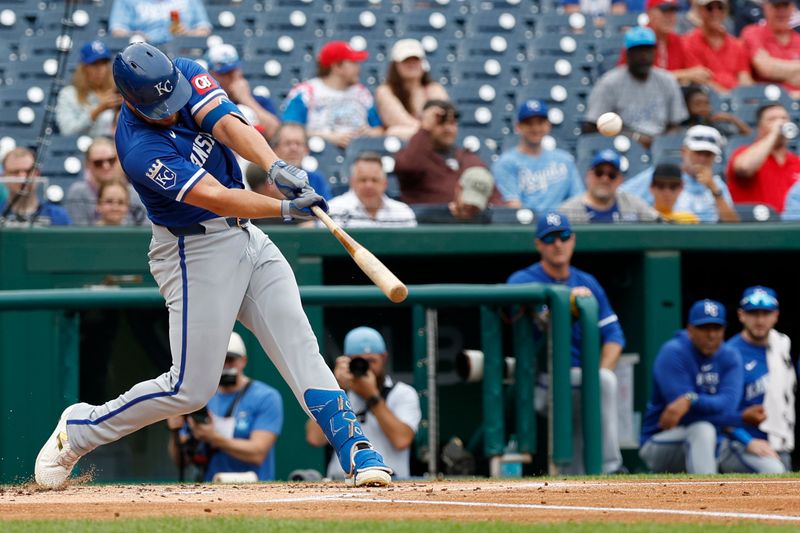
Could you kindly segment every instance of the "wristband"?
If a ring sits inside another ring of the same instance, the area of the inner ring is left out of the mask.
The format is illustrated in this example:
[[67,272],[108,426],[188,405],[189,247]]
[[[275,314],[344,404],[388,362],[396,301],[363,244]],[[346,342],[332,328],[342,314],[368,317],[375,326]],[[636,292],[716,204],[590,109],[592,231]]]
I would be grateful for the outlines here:
[[753,438],[744,428],[737,428],[731,432],[731,436],[733,439],[738,441],[747,446]]
[[712,195],[716,198],[720,198],[723,196],[723,192],[720,190],[716,190],[718,191],[712,191]]
[[380,395],[375,395],[366,399],[365,405],[370,410],[378,404],[381,400],[382,399]]

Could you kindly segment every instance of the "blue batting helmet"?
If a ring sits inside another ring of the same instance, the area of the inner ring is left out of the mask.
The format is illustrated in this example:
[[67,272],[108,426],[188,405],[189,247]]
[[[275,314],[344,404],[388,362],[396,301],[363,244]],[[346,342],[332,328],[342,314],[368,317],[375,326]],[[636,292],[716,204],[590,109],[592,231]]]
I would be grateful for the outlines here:
[[156,120],[164,119],[179,111],[191,98],[191,88],[190,84],[170,59],[158,49],[148,43],[135,43],[128,46],[115,57],[113,65],[113,77],[122,97],[144,116]]

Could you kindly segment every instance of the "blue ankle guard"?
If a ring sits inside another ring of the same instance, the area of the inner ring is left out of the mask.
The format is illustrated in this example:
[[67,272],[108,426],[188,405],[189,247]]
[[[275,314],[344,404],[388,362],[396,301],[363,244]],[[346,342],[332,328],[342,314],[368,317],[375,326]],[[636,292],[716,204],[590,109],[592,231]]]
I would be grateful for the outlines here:
[[359,442],[368,442],[346,395],[343,391],[309,389],[304,392],[305,403],[338,455],[344,473],[351,473],[351,447]]

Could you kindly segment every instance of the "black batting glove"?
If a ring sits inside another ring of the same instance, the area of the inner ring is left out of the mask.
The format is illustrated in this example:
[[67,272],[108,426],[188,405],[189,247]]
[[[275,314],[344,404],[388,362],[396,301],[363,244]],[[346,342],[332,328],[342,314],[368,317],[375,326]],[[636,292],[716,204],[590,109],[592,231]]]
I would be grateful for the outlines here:
[[305,171],[287,163],[282,160],[276,160],[270,167],[267,174],[268,180],[276,185],[277,188],[287,199],[292,200],[304,194],[308,190],[313,191],[308,182],[308,176]]

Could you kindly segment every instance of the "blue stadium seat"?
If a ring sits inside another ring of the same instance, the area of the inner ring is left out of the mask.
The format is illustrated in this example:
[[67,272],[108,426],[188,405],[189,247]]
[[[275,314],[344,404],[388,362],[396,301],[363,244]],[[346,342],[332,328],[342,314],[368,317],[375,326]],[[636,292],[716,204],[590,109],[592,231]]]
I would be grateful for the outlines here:
[[421,39],[426,36],[432,36],[438,39],[445,38],[463,38],[464,34],[464,19],[459,17],[449,12],[445,12],[438,9],[419,9],[407,13],[400,22],[398,30],[400,38],[412,38]]
[[65,136],[67,135],[52,135],[49,139],[49,144],[46,151],[48,156],[62,157],[73,156],[83,159],[84,155],[77,143],[81,136],[77,135]]
[[592,73],[582,69],[580,64],[577,64],[569,59],[561,57],[550,56],[534,58],[522,65],[521,70],[520,78],[524,83],[530,83],[534,80],[544,79],[551,80],[555,83],[573,86],[579,85],[584,86],[590,86],[593,81]]
[[362,37],[370,43],[383,40],[395,40],[397,33],[397,26],[398,18],[391,14],[377,12],[369,9],[353,8],[336,11],[332,17],[328,35],[333,38],[344,40],[349,40],[353,37],[358,36]]
[[774,102],[783,105],[790,114],[797,112],[800,108],[800,104],[792,99],[790,95],[783,89],[779,86],[774,84],[755,84],[750,86],[740,86],[733,89],[730,95],[730,102],[731,112],[735,114],[740,118],[751,126],[755,126],[757,109],[763,105]]
[[651,147],[651,151],[655,164],[666,161],[673,162],[682,158],[681,152],[683,147],[684,133],[680,133],[668,134],[656,136]]
[[326,31],[330,21],[330,14],[323,11],[309,11],[302,9],[287,7],[275,7],[256,15],[254,31],[254,36],[260,38],[274,34],[283,35],[289,35],[298,40],[312,41],[316,39],[325,39]]
[[[394,169],[394,153],[405,144],[396,137],[385,137],[360,137],[352,140],[345,151],[339,174],[343,178],[349,177],[351,173],[351,166],[360,154],[367,151],[379,153],[382,157],[384,171],[387,175],[388,181],[387,195],[392,198],[398,198],[400,194],[399,185]],[[347,187],[346,181],[342,180],[339,185]]]

